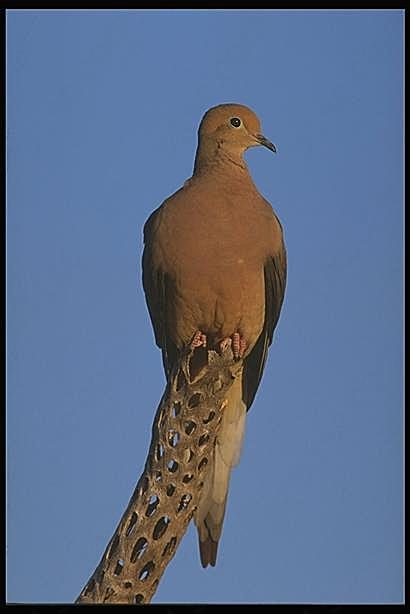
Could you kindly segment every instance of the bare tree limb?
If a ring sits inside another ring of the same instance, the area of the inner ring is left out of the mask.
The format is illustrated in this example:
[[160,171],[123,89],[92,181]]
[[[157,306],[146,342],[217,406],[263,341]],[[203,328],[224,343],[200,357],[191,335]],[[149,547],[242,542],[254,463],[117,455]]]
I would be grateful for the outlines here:
[[173,557],[197,506],[217,432],[219,428],[227,392],[242,369],[242,362],[234,362],[230,348],[221,356],[212,350],[207,352],[207,364],[194,379],[189,372],[192,351],[182,357],[170,379],[156,413],[152,430],[152,438],[145,467],[127,507],[110,541],[98,566],[76,600],[77,604],[108,603],[148,604],[156,590],[167,565]]

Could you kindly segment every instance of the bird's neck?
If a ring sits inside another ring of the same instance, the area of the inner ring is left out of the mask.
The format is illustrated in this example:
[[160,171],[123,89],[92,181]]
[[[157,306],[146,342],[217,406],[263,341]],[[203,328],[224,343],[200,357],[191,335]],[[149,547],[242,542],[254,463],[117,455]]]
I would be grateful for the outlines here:
[[229,150],[224,142],[219,142],[215,141],[209,142],[204,141],[199,144],[196,154],[194,166],[193,176],[199,176],[205,173],[213,173],[225,175],[230,174],[236,174],[249,175],[248,167],[243,157],[243,152],[235,150]]

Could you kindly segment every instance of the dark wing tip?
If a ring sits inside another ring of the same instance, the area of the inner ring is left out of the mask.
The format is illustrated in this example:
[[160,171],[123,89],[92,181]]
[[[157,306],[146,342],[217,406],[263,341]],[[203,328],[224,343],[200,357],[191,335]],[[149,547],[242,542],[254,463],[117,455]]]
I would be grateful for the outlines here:
[[243,399],[248,409],[249,409],[253,401],[260,382],[266,361],[268,348],[272,341],[273,333],[277,323],[280,313],[284,296],[286,281],[286,253],[282,243],[282,249],[275,255],[268,258],[264,267],[265,293],[265,319],[262,331],[254,347],[249,355],[244,359],[243,388]]

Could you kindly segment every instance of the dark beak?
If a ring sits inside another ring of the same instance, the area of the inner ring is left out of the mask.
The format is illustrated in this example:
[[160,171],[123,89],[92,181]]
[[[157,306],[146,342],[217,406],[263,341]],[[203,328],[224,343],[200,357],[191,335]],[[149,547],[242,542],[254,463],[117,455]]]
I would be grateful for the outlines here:
[[259,134],[255,135],[257,140],[259,144],[266,147],[276,154],[277,151],[276,146],[264,136],[262,134]]

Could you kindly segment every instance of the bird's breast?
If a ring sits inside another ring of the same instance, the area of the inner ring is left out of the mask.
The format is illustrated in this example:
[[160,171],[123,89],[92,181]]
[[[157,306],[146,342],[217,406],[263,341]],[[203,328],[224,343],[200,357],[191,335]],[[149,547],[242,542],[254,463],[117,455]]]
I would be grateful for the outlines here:
[[243,336],[249,348],[254,345],[263,327],[265,303],[264,276],[264,264],[275,230],[275,217],[271,208],[267,208],[262,201],[255,207],[255,199],[250,200],[251,205],[238,207],[234,194],[224,198],[215,193],[214,206],[210,207],[211,194],[206,202],[193,191],[192,198],[172,201],[162,210],[156,239],[162,264],[166,263],[166,272],[172,280],[172,291],[167,297],[167,316],[171,325],[175,342],[178,347],[188,344],[196,330],[200,330],[217,342],[237,331]]

